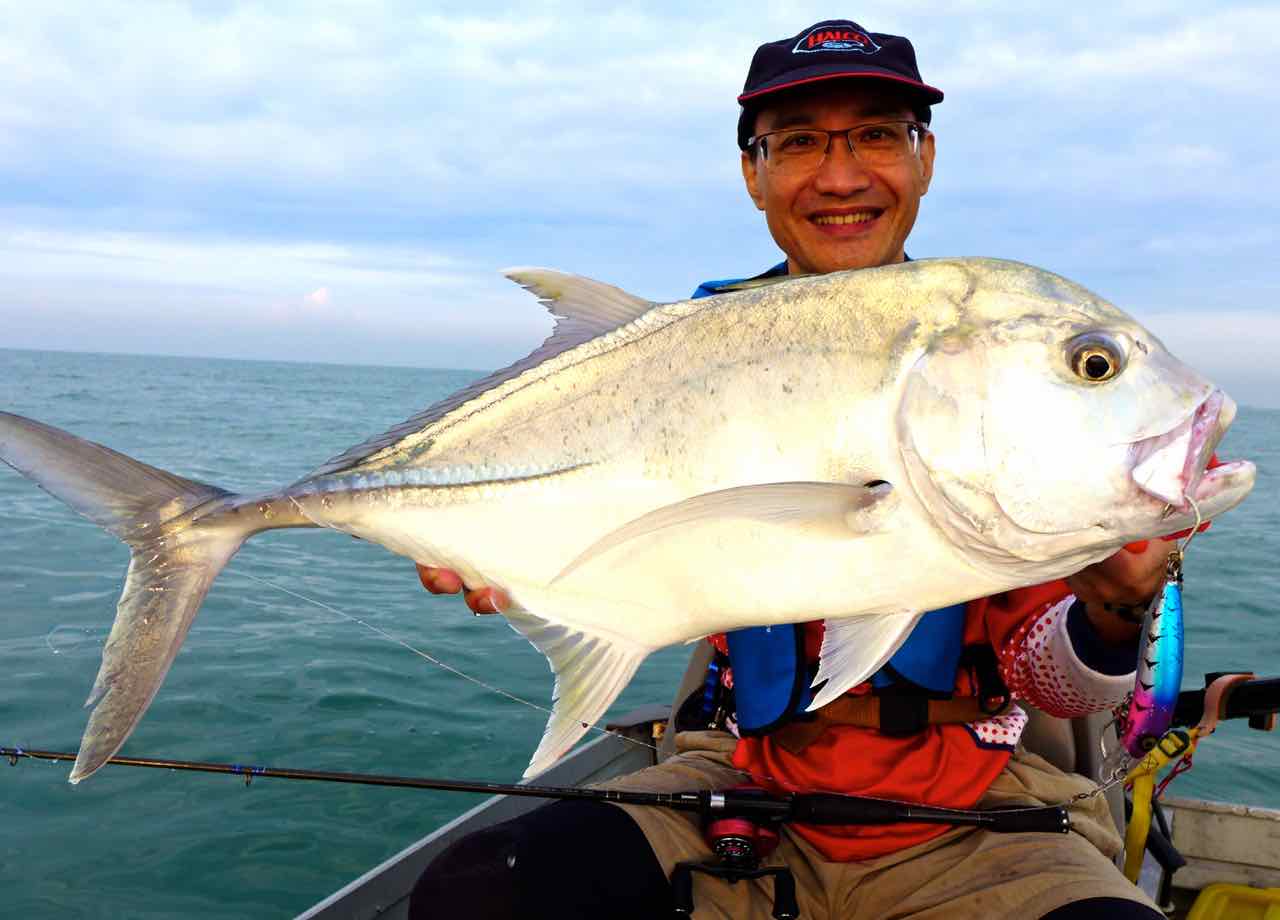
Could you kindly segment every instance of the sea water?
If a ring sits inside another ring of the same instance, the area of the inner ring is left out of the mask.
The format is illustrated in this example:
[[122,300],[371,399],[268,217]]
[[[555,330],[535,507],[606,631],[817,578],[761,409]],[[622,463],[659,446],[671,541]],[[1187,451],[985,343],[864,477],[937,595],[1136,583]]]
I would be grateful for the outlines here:
[[[543,657],[497,617],[473,617],[457,597],[434,597],[423,590],[407,560],[337,533],[290,529],[256,536],[217,580],[160,692],[122,752],[136,756],[502,781],[517,781],[544,728],[546,714],[447,672],[348,618],[353,616],[515,696],[545,706],[553,683]],[[65,783],[70,766],[26,760],[11,768],[0,762],[0,914],[69,917],[290,917],[479,801],[475,796],[332,784],[239,778],[108,766],[77,787]],[[298,478],[341,450],[396,423],[480,375],[457,371],[0,350],[0,408],[40,419],[164,469],[240,492],[270,489]],[[94,679],[128,560],[125,546],[0,464],[0,745],[75,751],[88,714],[81,708]],[[1248,501],[1194,543],[1187,560],[1187,687],[1208,670],[1247,669],[1279,676],[1280,412],[1245,408],[1219,452],[1258,463],[1258,485]],[[1170,793],[1280,807],[1280,740],[1235,722],[1217,731]],[[670,699],[688,651],[672,648],[648,660],[612,711]],[[271,588],[263,580],[323,602],[347,617]]]

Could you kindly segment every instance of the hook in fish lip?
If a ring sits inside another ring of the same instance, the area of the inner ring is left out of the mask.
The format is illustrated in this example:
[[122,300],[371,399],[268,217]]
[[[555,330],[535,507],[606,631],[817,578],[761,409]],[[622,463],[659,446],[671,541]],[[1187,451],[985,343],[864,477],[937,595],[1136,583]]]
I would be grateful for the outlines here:
[[1177,508],[1171,503],[1166,503],[1161,514],[1161,520],[1167,519],[1176,513]]

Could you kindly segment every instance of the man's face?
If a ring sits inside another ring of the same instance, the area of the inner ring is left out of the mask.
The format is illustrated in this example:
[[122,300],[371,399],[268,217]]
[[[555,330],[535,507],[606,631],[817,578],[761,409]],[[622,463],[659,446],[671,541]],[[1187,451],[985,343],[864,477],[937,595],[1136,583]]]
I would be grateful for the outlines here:
[[[932,134],[923,136],[918,156],[909,155],[894,165],[869,167],[854,157],[842,137],[834,137],[824,161],[814,170],[802,174],[772,172],[756,147],[742,154],[742,168],[749,194],[765,215],[771,234],[787,256],[790,273],[819,273],[889,264],[904,260],[904,246],[931,180],[935,148]],[[833,81],[781,96],[757,113],[754,132],[757,136],[777,129],[805,127],[836,130],[871,122],[915,118],[909,106],[887,90],[844,81]]]

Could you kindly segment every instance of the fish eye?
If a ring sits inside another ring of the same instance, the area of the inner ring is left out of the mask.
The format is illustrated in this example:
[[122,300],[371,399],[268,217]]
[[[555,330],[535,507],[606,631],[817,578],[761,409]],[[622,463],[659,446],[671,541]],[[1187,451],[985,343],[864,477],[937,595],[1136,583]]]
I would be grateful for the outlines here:
[[1119,344],[1107,336],[1094,333],[1078,337],[1072,341],[1069,347],[1070,363],[1073,371],[1080,379],[1092,383],[1106,382],[1120,373],[1124,366],[1124,354]]

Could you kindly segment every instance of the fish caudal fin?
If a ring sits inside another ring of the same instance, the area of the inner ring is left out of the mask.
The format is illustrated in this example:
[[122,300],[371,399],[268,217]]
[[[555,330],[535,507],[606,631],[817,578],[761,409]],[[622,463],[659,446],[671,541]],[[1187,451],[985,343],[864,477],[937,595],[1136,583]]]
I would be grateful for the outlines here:
[[61,430],[21,416],[0,411],[0,460],[35,481],[40,487],[128,543],[146,538],[159,524],[212,499],[231,494],[215,486],[183,478],[139,462],[103,446],[82,439]]
[[74,784],[92,774],[120,749],[150,704],[163,681],[215,577],[243,542],[244,536],[215,531],[205,534],[193,528],[133,546],[133,554],[113,626],[104,646],[102,664],[85,705],[94,707],[69,779]]
[[651,650],[630,644],[619,638],[594,635],[555,623],[522,609],[503,612],[509,623],[545,655],[555,676],[552,713],[542,738],[523,777],[528,779],[548,768],[599,720],[628,683],[641,663]]
[[94,706],[70,779],[73,784],[93,773],[119,750],[156,694],[212,582],[251,531],[226,525],[193,524],[186,512],[231,494],[214,486],[170,474],[50,426],[8,413],[0,413],[0,459],[39,484],[42,488],[127,542],[133,553],[114,624],[103,649],[103,662],[85,706]]

